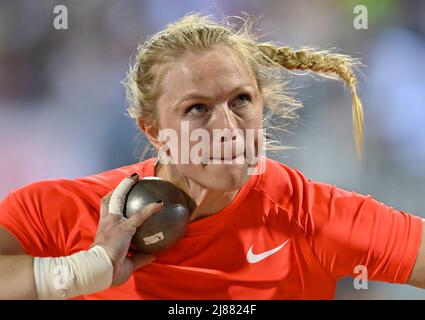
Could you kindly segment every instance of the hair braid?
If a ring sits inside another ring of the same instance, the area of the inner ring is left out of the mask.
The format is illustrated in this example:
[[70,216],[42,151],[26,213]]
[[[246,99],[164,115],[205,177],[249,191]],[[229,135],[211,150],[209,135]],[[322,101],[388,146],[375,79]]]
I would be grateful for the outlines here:
[[352,104],[353,126],[355,138],[356,150],[356,154],[360,159],[363,143],[363,121],[364,121],[362,104],[357,94],[356,86],[357,80],[353,71],[353,59],[349,56],[338,54],[331,54],[313,51],[306,49],[298,50],[294,50],[288,47],[277,47],[270,43],[261,43],[256,46],[266,57],[264,63],[269,65],[270,63],[279,65],[289,70],[309,70],[323,74],[330,75],[335,74],[344,81],[351,90],[352,98]]

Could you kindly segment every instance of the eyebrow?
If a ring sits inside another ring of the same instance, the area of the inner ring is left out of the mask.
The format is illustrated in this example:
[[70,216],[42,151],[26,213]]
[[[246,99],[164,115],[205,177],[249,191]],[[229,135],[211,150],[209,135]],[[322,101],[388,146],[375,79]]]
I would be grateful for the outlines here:
[[[195,92],[191,92],[187,94],[181,99],[174,104],[174,108],[176,108],[183,102],[189,100],[201,99],[202,100],[210,99],[211,97],[205,95],[199,94]],[[252,84],[241,84],[243,85],[239,85],[230,91],[228,95],[231,95],[236,92],[245,89],[247,89],[247,87],[252,87]]]

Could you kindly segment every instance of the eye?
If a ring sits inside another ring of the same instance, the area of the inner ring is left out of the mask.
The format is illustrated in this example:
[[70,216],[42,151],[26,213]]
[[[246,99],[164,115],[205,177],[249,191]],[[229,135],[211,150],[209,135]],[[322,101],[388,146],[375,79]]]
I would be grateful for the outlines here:
[[236,97],[232,103],[232,107],[238,107],[245,106],[252,101],[251,96],[248,94],[241,94],[237,96]]
[[185,110],[185,114],[195,114],[193,115],[204,113],[208,111],[207,107],[205,105],[201,104],[195,104],[189,107]]

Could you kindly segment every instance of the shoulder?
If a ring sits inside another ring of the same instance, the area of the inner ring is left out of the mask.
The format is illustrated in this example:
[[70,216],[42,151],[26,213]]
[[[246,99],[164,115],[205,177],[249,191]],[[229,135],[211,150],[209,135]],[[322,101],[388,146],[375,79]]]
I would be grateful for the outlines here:
[[100,203],[100,199],[116,187],[123,178],[137,172],[141,175],[145,174],[146,169],[153,160],[150,159],[145,161],[105,171],[92,175],[70,179],[49,179],[33,182],[13,190],[5,197],[1,203],[1,208],[6,211],[23,212],[27,216],[33,216],[44,219],[52,219],[55,221],[68,217],[71,221],[79,218],[77,212],[85,212],[87,213],[96,212]]
[[38,255],[49,254],[64,254],[89,243],[95,232],[97,225],[101,198],[112,190],[125,177],[137,172],[143,176],[146,165],[145,161],[127,166],[101,172],[96,174],[74,179],[47,179],[34,182],[13,190],[0,202],[0,225],[6,229],[17,238],[27,251]]
[[325,212],[331,198],[341,199],[349,202],[353,197],[352,193],[336,187],[335,185],[324,182],[314,180],[308,177],[299,170],[272,159],[267,158],[265,171],[258,180],[255,189],[264,198],[278,206],[289,214],[298,218],[302,218],[305,213],[316,213],[322,210]]
[[255,189],[271,200],[283,206],[288,207],[293,206],[293,201],[302,199],[304,191],[308,184],[313,183],[311,179],[306,178],[298,169],[290,167],[276,160],[266,158],[266,165],[265,172],[262,174],[257,183]]
[[53,204],[58,197],[63,197],[64,199],[60,199],[61,203],[65,199],[69,199],[75,196],[82,197],[92,195],[103,196],[117,186],[121,180],[135,172],[139,173],[140,176],[147,176],[154,159],[149,159],[141,162],[104,171],[91,175],[70,179],[64,179],[60,178],[54,179],[47,179],[33,182],[18,188],[11,191],[9,195],[14,197],[23,202],[35,198],[49,200],[47,203]]

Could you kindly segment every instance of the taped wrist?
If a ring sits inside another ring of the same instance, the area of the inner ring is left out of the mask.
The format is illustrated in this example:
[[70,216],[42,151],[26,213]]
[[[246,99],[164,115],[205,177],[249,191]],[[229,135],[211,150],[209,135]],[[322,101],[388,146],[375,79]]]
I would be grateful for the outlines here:
[[113,277],[113,266],[111,260],[103,247],[99,246],[95,246],[86,251],[82,251],[68,256],[54,258],[50,257],[35,257],[33,265],[36,289],[40,300],[58,300],[67,299],[81,295],[102,291],[110,287]]

